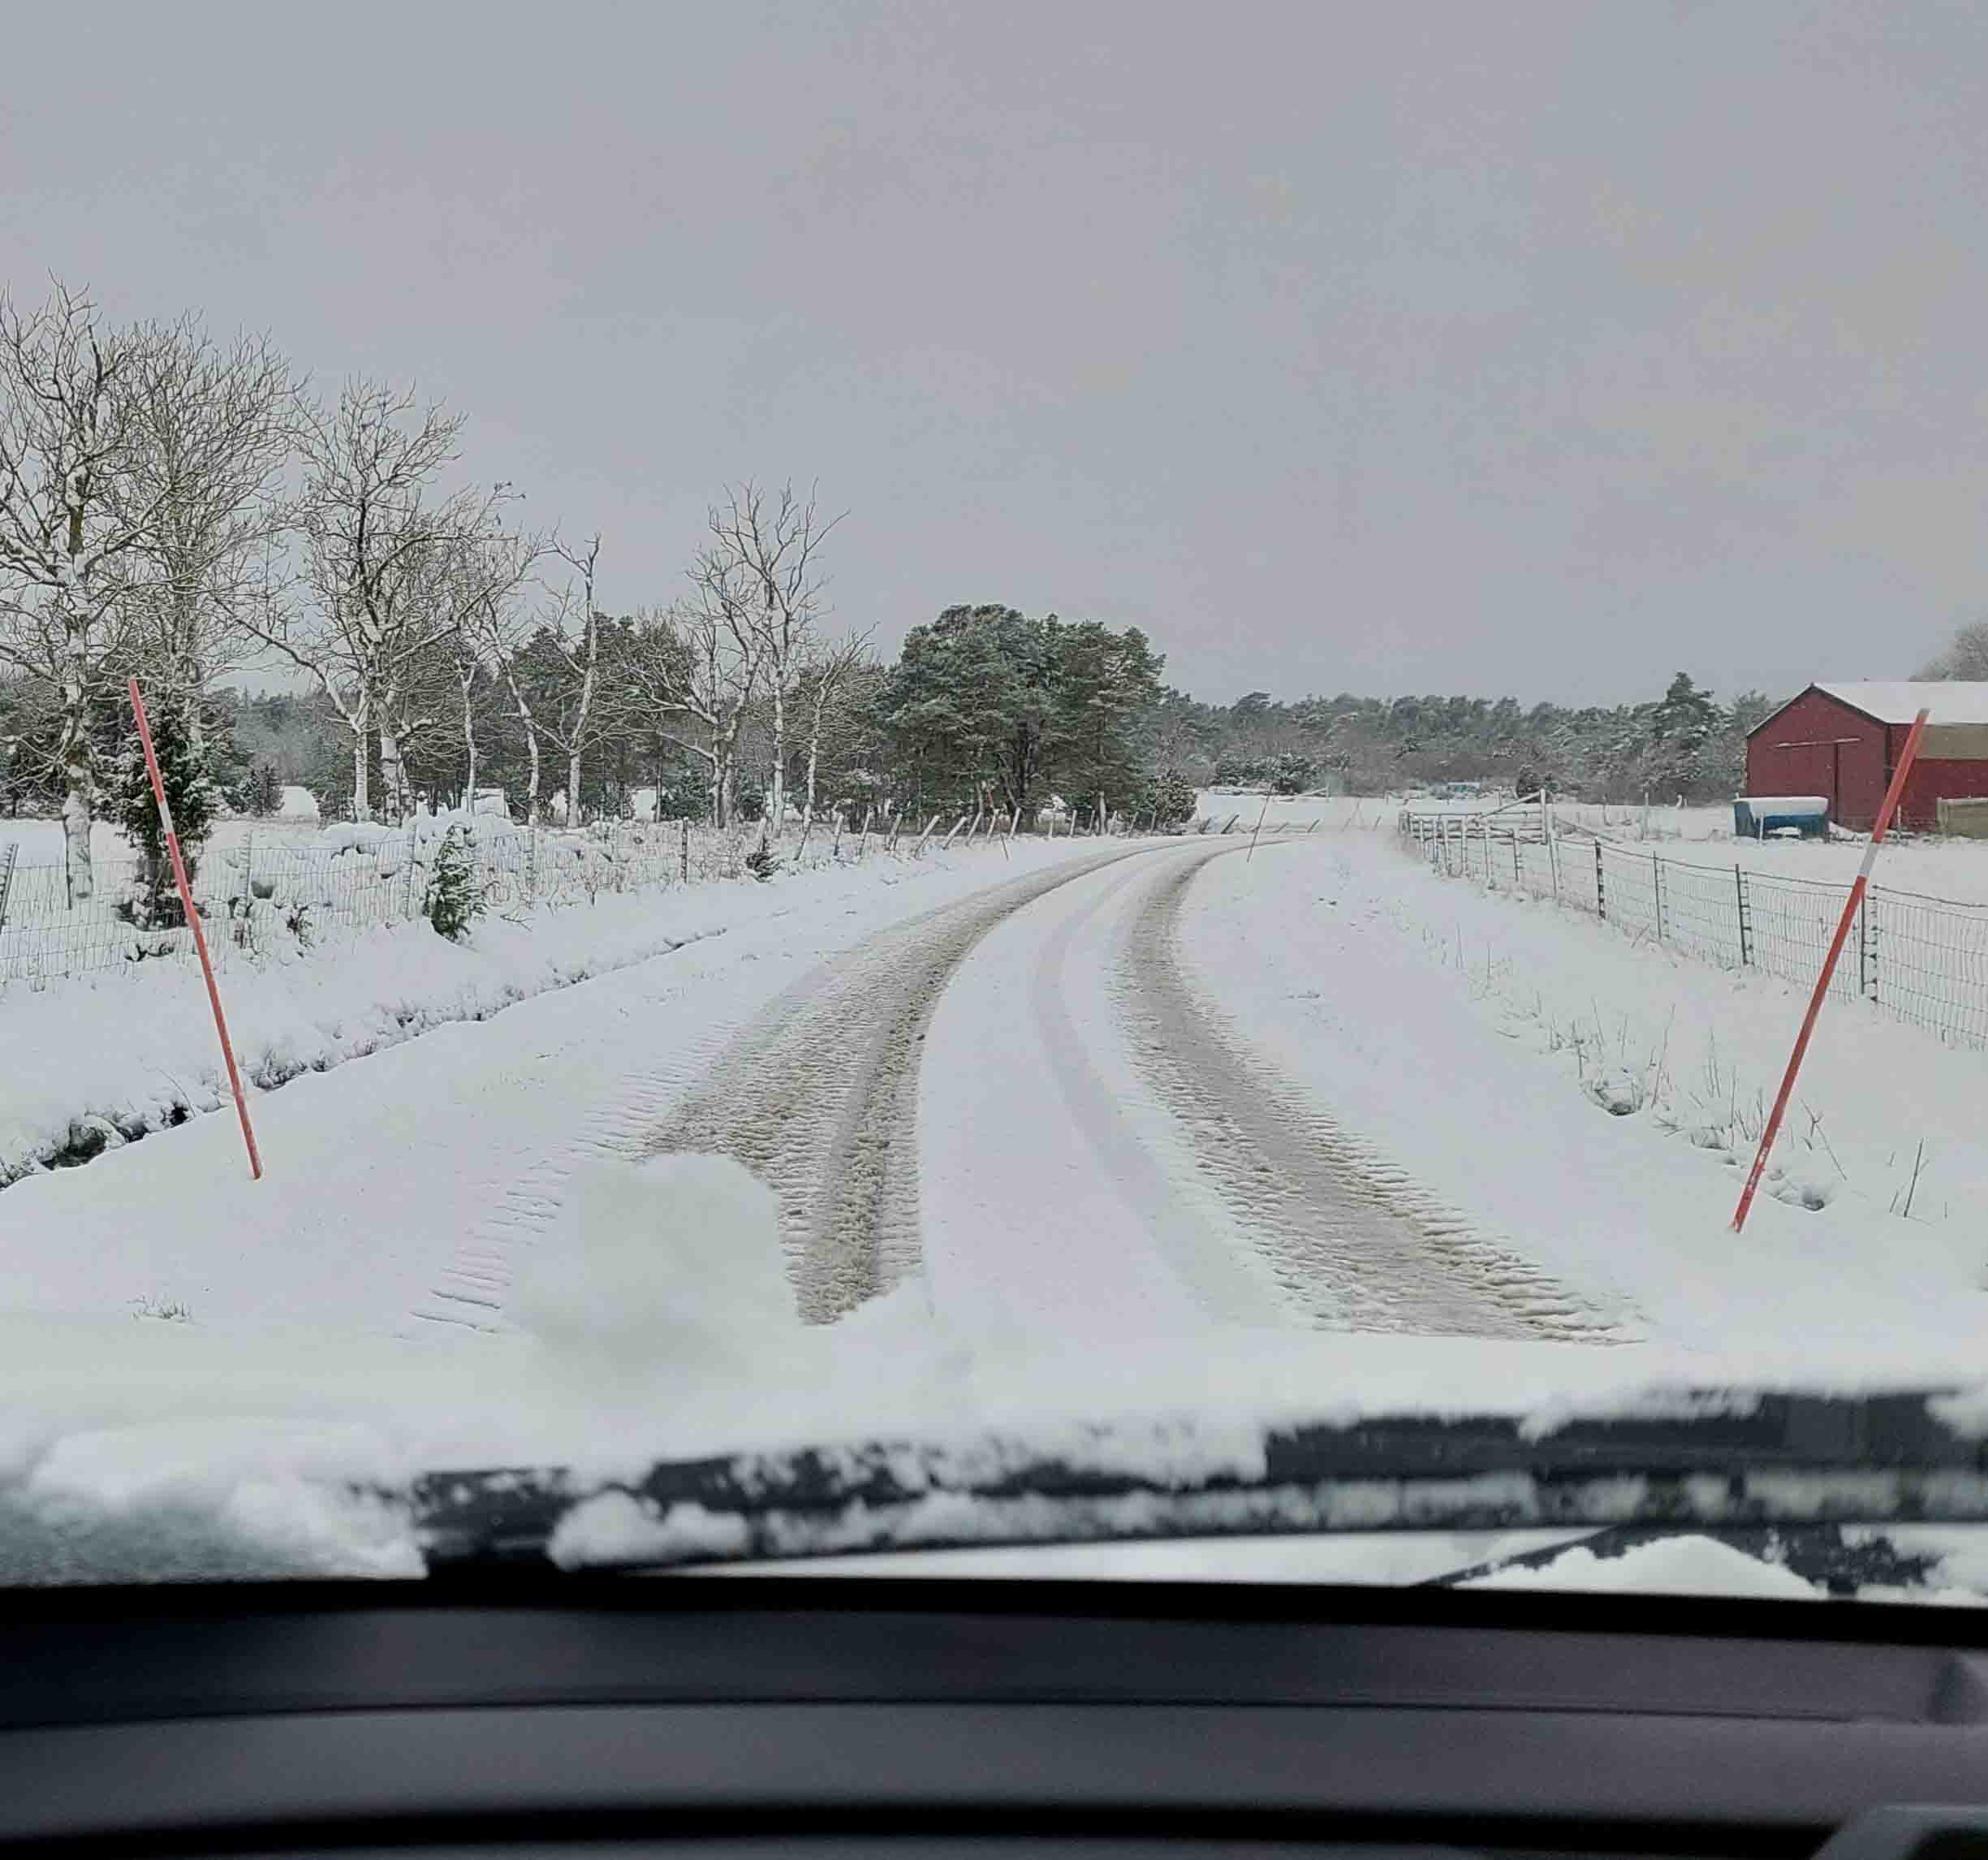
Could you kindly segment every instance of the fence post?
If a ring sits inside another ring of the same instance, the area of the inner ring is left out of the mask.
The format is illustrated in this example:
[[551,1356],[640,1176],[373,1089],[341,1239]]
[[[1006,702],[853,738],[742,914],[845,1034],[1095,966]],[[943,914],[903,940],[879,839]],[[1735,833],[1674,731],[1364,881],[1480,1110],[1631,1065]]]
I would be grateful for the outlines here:
[[1663,939],[1663,921],[1662,878],[1662,861],[1654,852],[1651,856],[1653,870],[1653,884],[1657,939],[1661,943]]
[[1602,843],[1598,839],[1595,844],[1595,873],[1598,917],[1599,921],[1606,921],[1605,885]]
[[1869,891],[1859,902],[1860,993],[1874,1003],[1879,999],[1879,979],[1876,926],[1870,917]]
[[4,928],[6,920],[7,903],[19,850],[19,841],[10,840],[0,851],[0,928]]
[[680,882],[688,883],[689,877],[689,818],[686,816],[680,820],[679,870]]
[[408,828],[408,880],[407,891],[406,921],[412,921],[415,915],[415,892],[416,887],[415,869],[416,861],[417,831],[415,821],[411,818]]
[[1752,957],[1749,901],[1743,868],[1736,861],[1735,872],[1740,960],[1743,967],[1751,965]]
[[1515,826],[1511,837],[1515,891],[1522,887],[1522,876],[1519,835]]

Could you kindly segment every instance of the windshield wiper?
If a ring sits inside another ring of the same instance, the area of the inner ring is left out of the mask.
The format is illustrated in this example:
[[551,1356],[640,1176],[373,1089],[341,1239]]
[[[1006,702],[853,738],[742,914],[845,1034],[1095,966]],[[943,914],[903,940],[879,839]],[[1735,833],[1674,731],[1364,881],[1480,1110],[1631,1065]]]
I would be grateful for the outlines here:
[[1608,1560],[1684,1532],[1706,1538],[1762,1562],[1772,1564],[1835,1595],[1852,1595],[1872,1586],[1909,1590],[1929,1586],[1943,1559],[1936,1553],[1903,1549],[1880,1531],[1846,1530],[1837,1522],[1737,1526],[1669,1523],[1615,1526],[1549,1546],[1498,1556],[1425,1579],[1421,1586],[1457,1587],[1508,1570],[1546,1571],[1572,1550],[1585,1551],[1599,1560]]
[[1414,1414],[1267,1429],[1245,1469],[1214,1448],[1197,1460],[1192,1430],[1176,1422],[1103,1424],[1060,1435],[1053,1452],[1021,1436],[888,1441],[663,1461],[633,1479],[587,1480],[561,1468],[520,1468],[436,1473],[416,1482],[412,1504],[430,1573],[505,1564],[640,1569],[853,1553],[1192,1537],[1421,1530],[1494,1531],[1540,1527],[1762,1529],[1831,1525],[1988,1521],[1988,1443],[1951,1427],[1936,1411],[1956,1390],[1851,1398],[1714,1390],[1668,1398],[1659,1413],[1570,1422],[1540,1434],[1511,1417],[1440,1418]]

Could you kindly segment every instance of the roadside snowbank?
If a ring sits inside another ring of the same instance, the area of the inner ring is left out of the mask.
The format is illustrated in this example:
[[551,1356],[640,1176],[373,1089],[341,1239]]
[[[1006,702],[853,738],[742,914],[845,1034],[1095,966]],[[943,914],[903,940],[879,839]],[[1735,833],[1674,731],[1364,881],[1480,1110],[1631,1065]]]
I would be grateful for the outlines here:
[[1779,1080],[1804,1003],[1803,990],[1757,973],[1734,976],[1621,937],[1574,913],[1438,877],[1382,837],[1346,835],[1212,861],[1192,892],[1183,925],[1184,955],[1249,1045],[1440,1198],[1496,1227],[1524,1254],[1601,1300],[1617,1299],[1645,1336],[1734,1357],[1799,1350],[1821,1375],[1852,1372],[1872,1363],[1968,1366],[1988,1330],[1988,1245],[1978,1212],[1988,1202],[1988,1059],[1843,1003],[1825,1011],[1766,1187],[1741,1238],[1728,1225],[1765,1104]]
[[[769,883],[724,881],[620,896],[604,893],[593,905],[541,908],[520,921],[486,916],[458,943],[439,937],[425,920],[382,927],[303,960],[265,965],[233,963],[223,980],[223,1002],[246,1085],[263,1092],[455,1023],[482,1021],[519,1002],[662,956],[693,942],[804,908],[833,913],[866,895],[955,895],[961,880],[983,884],[1086,844],[1067,842],[1019,844],[1008,861],[981,847],[827,870],[778,874]],[[35,993],[11,990],[0,1002],[0,1189],[58,1159],[76,1161],[226,1105],[229,1091],[201,977],[196,965],[160,961]]]

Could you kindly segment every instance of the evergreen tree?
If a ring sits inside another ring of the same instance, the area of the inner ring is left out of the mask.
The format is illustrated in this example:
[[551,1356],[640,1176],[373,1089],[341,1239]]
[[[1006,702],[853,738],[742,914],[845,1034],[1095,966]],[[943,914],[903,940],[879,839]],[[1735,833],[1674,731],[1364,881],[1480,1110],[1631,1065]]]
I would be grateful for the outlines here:
[[459,939],[486,908],[472,851],[463,827],[452,825],[447,829],[438,848],[428,883],[424,907],[425,913],[437,933],[452,940]]
[[[161,819],[140,740],[134,723],[126,731],[106,792],[106,812],[138,848],[141,861],[141,890],[131,907],[133,919],[144,928],[183,926],[185,915],[177,893]],[[183,703],[169,700],[149,714],[152,739],[190,884],[193,879],[200,854],[222,805],[222,793],[213,771],[210,753],[197,748],[189,714]]]
[[253,763],[244,785],[243,799],[246,811],[265,818],[275,815],[281,808],[281,786],[274,764],[264,759]]

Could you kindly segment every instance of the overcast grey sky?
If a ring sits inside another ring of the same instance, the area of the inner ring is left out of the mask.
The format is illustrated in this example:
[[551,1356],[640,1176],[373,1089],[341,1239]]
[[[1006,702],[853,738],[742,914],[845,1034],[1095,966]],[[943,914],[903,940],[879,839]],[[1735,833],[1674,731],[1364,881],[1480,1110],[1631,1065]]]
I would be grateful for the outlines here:
[[265,327],[326,386],[357,369],[416,382],[470,414],[465,473],[518,481],[536,520],[604,533],[602,598],[617,609],[672,595],[710,493],[735,476],[814,477],[848,519],[832,550],[838,612],[889,645],[948,602],[988,599],[1148,628],[1196,694],[1447,692],[1607,701],[1648,697],[1680,665],[1721,689],[1908,673],[1964,611],[1988,606],[1987,11],[1972,5],[351,5],[183,4],[15,13],[0,134],[0,281],[32,298],[54,270],[123,317],[201,309],[217,327]]

